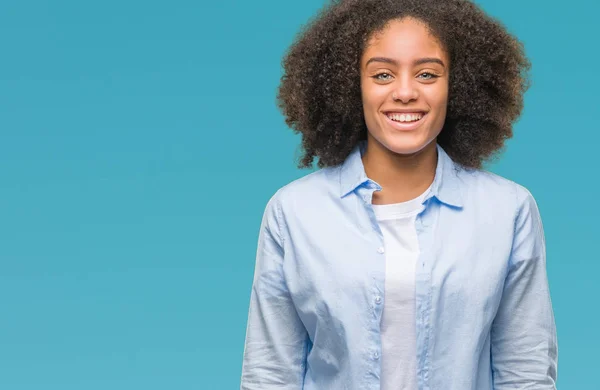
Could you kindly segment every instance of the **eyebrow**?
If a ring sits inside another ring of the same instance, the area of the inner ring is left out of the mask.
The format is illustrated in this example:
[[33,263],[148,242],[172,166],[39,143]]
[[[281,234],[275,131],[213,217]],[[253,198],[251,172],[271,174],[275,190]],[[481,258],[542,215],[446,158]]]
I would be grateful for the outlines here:
[[[372,62],[379,62],[391,64],[398,67],[398,62],[393,59],[385,57],[371,57],[364,66],[368,66]],[[426,58],[421,58],[414,61],[413,64],[415,66],[427,63],[437,63],[445,67],[444,63],[441,59],[432,57],[428,57]]]

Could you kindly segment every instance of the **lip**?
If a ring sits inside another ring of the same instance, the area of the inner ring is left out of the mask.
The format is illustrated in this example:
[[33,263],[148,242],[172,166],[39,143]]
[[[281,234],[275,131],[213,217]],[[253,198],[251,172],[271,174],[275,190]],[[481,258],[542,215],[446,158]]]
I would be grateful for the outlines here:
[[[393,111],[384,112],[383,115],[388,124],[392,127],[397,130],[404,131],[408,131],[413,130],[419,127],[424,121],[428,114],[427,112],[420,111],[416,110],[408,111],[395,110]],[[392,112],[395,113],[412,112],[410,113],[418,112],[422,112],[423,116],[417,121],[408,123],[403,123],[391,120],[387,114]]]
[[385,114],[394,113],[401,113],[399,114],[406,113],[422,113],[426,115],[427,111],[423,109],[409,108],[402,109],[398,108],[395,109],[383,110],[381,111]]

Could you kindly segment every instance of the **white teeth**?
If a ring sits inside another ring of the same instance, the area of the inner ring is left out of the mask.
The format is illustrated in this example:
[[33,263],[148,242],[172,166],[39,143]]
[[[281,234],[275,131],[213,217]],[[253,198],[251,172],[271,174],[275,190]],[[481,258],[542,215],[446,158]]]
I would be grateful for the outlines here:
[[413,114],[388,114],[387,116],[392,120],[400,122],[411,122],[416,121],[421,119],[423,115],[420,113],[417,113]]

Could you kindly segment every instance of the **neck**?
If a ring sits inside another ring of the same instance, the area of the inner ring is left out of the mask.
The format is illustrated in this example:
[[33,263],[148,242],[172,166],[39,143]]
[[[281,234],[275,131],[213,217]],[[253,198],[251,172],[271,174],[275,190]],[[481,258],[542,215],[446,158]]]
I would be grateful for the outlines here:
[[366,175],[381,185],[382,190],[373,193],[372,204],[387,204],[404,202],[415,198],[422,194],[433,183],[438,160],[436,141],[434,140],[421,150],[413,154],[403,155],[392,152],[373,138],[369,137],[366,149],[362,157]]

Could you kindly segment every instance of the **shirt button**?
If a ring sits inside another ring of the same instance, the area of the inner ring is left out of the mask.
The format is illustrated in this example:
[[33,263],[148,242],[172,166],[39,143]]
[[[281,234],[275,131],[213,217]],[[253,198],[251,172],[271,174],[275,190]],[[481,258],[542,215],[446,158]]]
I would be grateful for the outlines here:
[[379,359],[379,354],[378,352],[374,352],[373,357],[376,361],[377,360]]
[[376,304],[380,304],[382,300],[380,296],[377,296],[375,299]]
[[377,249],[378,253],[383,254],[385,251],[384,247],[380,247]]

